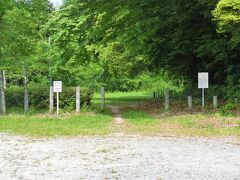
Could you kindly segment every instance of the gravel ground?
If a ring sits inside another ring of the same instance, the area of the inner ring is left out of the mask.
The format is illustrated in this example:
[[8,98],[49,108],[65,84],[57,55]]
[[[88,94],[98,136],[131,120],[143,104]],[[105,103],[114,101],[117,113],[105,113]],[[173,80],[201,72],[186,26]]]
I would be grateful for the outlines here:
[[0,133],[0,180],[19,179],[100,179],[180,179],[228,179],[240,179],[240,144],[239,140],[230,138],[226,139],[185,138],[146,137],[136,136],[119,136],[115,135],[104,137],[85,137],[67,138],[45,139],[33,139],[20,136],[15,136],[3,133]]

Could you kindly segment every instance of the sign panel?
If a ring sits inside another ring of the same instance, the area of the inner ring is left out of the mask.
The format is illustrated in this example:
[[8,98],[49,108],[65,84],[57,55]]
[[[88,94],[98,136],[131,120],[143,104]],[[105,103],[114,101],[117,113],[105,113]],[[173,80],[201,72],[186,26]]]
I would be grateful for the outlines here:
[[209,88],[209,77],[208,72],[201,72],[203,73],[198,73],[198,88],[203,88],[201,89],[208,88]]
[[53,81],[53,91],[56,92],[62,92],[62,81]]

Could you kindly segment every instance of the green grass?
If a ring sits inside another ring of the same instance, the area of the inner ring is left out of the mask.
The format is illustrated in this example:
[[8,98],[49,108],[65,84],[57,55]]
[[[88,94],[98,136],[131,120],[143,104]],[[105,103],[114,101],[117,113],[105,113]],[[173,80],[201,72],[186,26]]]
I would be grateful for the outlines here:
[[130,134],[142,134],[151,135],[155,133],[156,131],[158,123],[157,120],[152,117],[148,114],[147,113],[135,110],[128,110],[123,112],[123,117],[127,122],[127,124],[123,129],[124,132]]
[[31,107],[30,106],[29,112],[25,113],[24,111],[24,107],[10,107],[8,108],[7,109],[7,113],[13,115],[13,114],[15,115],[24,114],[31,115],[43,113],[42,114],[49,112],[48,111],[47,109],[38,109]]
[[[192,111],[191,112],[175,104],[173,109],[166,112],[155,106],[151,106],[152,92],[133,92],[123,93],[119,92],[106,94],[106,105],[120,105],[120,109],[122,109],[122,115],[126,122],[122,124],[120,130],[128,134],[158,135],[175,136],[236,136],[240,137],[240,117],[224,117],[214,111],[204,111],[200,110]],[[107,108],[102,112],[99,105],[100,101],[100,95],[95,93],[92,107],[83,107],[81,115],[73,115],[69,113],[61,113],[60,117],[46,115],[47,110],[41,110],[31,109],[30,112],[24,115],[23,108],[16,108],[8,109],[9,115],[0,117],[0,132],[7,132],[24,135],[42,137],[65,136],[92,135],[105,135],[119,130],[114,124],[112,115],[108,114],[108,110]],[[134,106],[138,102],[145,102],[140,106]],[[92,113],[94,109],[97,113]]]
[[125,120],[126,118],[128,122],[135,125],[141,125],[139,126],[144,125],[142,126],[147,125],[155,125],[157,123],[156,119],[155,119],[148,114],[144,112],[133,110],[129,110],[124,112],[123,113],[123,117]]
[[[129,104],[139,102],[147,101],[152,100],[152,92],[144,91],[138,91],[134,92],[120,92],[106,93],[105,98],[106,105],[107,104]],[[100,95],[99,93],[95,93],[92,102],[95,104],[100,104]]]
[[73,115],[56,117],[44,116],[36,116],[16,115],[12,115],[0,117],[0,132],[6,132],[30,136],[42,137],[65,136],[89,135],[105,135],[111,132],[112,124],[112,116],[104,114],[82,114],[80,115]]
[[[173,116],[169,116],[158,118],[154,118],[147,113],[135,110],[125,110],[123,113],[123,118],[127,121],[127,125],[125,125],[125,132],[131,134],[155,135],[178,136],[203,136],[207,137],[212,136],[216,137],[217,136],[235,136],[240,137],[240,119],[236,119],[206,114],[196,113],[198,114],[189,114]],[[235,127],[230,125],[233,124],[239,124]]]

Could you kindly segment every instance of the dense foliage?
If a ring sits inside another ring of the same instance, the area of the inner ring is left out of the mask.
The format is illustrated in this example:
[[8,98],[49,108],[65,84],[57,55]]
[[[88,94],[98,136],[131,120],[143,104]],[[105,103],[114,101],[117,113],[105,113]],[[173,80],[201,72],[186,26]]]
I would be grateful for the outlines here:
[[27,83],[36,84],[48,84],[55,79],[61,79],[68,86],[74,86],[78,85],[90,87],[98,87],[105,84],[109,90],[116,90],[127,91],[142,88],[156,90],[167,88],[177,90],[184,88],[190,93],[197,89],[197,73],[201,71],[209,71],[211,92],[222,97],[238,97],[240,92],[240,62],[240,0],[174,0],[170,1],[162,0],[150,0],[146,1],[134,0],[121,1],[117,0],[93,0],[89,1],[79,0],[65,0],[63,5],[59,10],[55,10],[47,0],[0,0],[0,58],[1,70],[6,70],[8,83],[18,85],[24,85],[27,90]]
[[122,1],[115,0],[110,2],[102,0],[96,1],[90,1],[68,0],[62,8],[52,17],[47,26],[52,38],[54,46],[59,50],[61,61],[59,65],[63,76],[79,73],[82,74],[82,78],[86,77],[80,70],[82,66],[88,66],[91,75],[100,82],[106,83],[113,89],[128,89],[135,85],[133,88],[138,88],[139,79],[145,71],[152,75],[145,78],[140,84],[144,83],[163,70],[168,71],[168,80],[175,79],[182,77],[189,88],[196,89],[197,77],[197,72],[202,71],[209,71],[210,75],[210,82],[213,89],[218,89],[217,93],[223,96],[237,96],[239,85],[238,76],[239,60],[239,1],[225,0],[218,1],[214,0],[207,1],[203,0],[184,1],[180,0],[175,0],[170,2],[162,0],[140,1],[136,0]]
[[[30,106],[37,109],[43,109],[47,110],[49,106],[49,88],[47,87],[41,87],[31,86],[29,89],[29,94]],[[23,92],[24,94],[24,89],[21,87],[16,86],[12,86],[6,90],[6,98],[7,106],[8,108],[17,107],[22,107],[24,103]],[[68,109],[69,110],[74,110],[75,108],[76,96],[76,89],[73,87],[64,87],[63,89],[63,93],[60,94],[60,108]],[[85,88],[81,88],[81,106],[83,106],[90,105],[93,94],[93,92]],[[54,107],[56,107],[56,97],[55,95],[54,104],[55,102]]]

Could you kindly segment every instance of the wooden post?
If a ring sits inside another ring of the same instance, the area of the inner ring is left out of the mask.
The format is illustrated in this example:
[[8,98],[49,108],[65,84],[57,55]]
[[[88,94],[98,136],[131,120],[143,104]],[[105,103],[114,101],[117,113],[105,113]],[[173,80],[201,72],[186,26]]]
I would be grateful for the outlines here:
[[192,96],[188,96],[188,109],[190,109],[191,111],[192,107]]
[[24,110],[25,112],[29,111],[29,96],[28,83],[28,79],[26,70],[24,67]]
[[6,113],[6,107],[5,96],[4,81],[3,76],[3,72],[4,71],[0,70],[0,114],[5,115]]
[[238,98],[235,98],[234,101],[235,101],[235,105],[238,105]]
[[80,86],[76,87],[76,113],[79,113],[80,111]]
[[105,91],[104,87],[101,87],[101,110],[104,110],[105,106]]
[[216,108],[218,107],[217,102],[217,96],[213,96],[213,107]]
[[54,112],[54,97],[53,86],[50,86],[49,95],[49,112],[52,113]]
[[28,88],[25,88],[24,91],[24,111],[27,112],[29,111],[29,93]]
[[167,90],[169,89],[165,90],[164,94],[165,98],[165,108],[166,110],[169,109],[169,90]]

